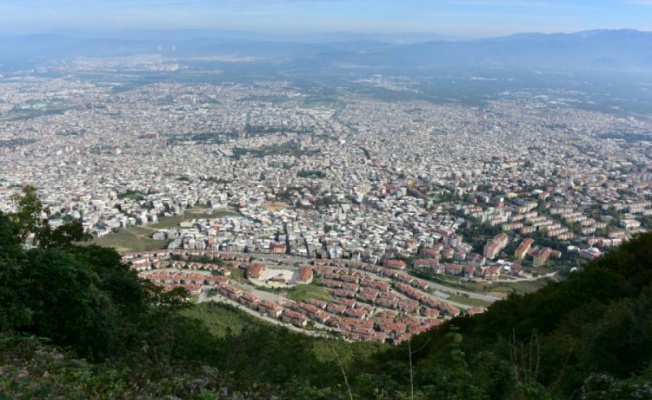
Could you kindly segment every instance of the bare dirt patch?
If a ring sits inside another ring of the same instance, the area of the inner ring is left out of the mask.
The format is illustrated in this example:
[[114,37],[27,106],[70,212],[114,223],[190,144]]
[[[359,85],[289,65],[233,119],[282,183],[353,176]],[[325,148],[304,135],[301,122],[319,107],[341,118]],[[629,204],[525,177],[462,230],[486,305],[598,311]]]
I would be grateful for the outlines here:
[[267,210],[271,212],[275,212],[280,210],[287,209],[288,209],[292,207],[286,203],[280,202],[275,202],[273,203],[269,203],[264,205],[264,206]]

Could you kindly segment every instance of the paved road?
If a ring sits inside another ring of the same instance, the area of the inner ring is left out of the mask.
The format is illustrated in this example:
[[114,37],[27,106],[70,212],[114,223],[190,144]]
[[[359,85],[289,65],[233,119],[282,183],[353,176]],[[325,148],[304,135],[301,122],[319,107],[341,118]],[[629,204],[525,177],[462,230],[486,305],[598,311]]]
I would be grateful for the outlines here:
[[470,305],[457,302],[449,299],[448,296],[438,296],[436,292],[434,295],[439,298],[444,302],[452,305],[456,307],[461,310],[464,310],[471,307]]
[[299,263],[303,265],[311,263],[314,259],[286,254],[280,254],[258,253],[247,253],[253,257],[257,260],[266,261],[279,261],[291,265],[295,263]]
[[516,282],[531,281],[535,281],[541,279],[548,278],[552,278],[559,273],[555,271],[538,277],[513,277],[515,278],[510,280],[504,279],[500,279],[495,282],[513,283]]
[[284,323],[284,322],[278,320],[262,314],[256,311],[252,310],[233,300],[226,298],[219,294],[211,297],[207,297],[207,292],[202,291],[198,299],[198,303],[213,301],[214,302],[219,302],[231,305],[248,313],[253,316],[264,320],[272,324],[285,327],[291,330],[312,336],[319,337],[325,337],[332,338],[333,336],[323,332],[302,329],[293,325]]
[[[427,281],[430,288],[436,290],[447,293],[452,294],[467,296],[470,298],[477,299],[489,302],[494,302],[502,299],[502,298],[495,296],[487,294],[473,292],[467,291],[461,289],[450,287],[440,284],[428,281]],[[446,300],[449,302],[451,300]]]
[[[497,301],[503,299],[492,295],[474,292],[466,291],[465,290],[452,287],[448,287],[444,285],[428,281],[430,288],[444,292],[452,294],[463,295],[467,296],[471,298],[492,302]],[[542,276],[535,278],[517,278],[510,280],[498,280],[495,282],[508,283],[513,283],[525,281],[534,281],[540,279],[547,278],[551,278],[555,276],[558,272],[552,272]]]
[[[473,292],[447,286],[437,283],[429,282],[429,288],[436,290],[435,295],[457,307],[467,308],[470,306],[448,300],[446,294],[451,294],[467,296],[470,298],[482,300],[488,302],[493,302],[503,299],[499,297],[487,294]],[[290,264],[296,263],[307,264],[314,260],[308,258],[282,254],[251,253],[251,256],[257,259],[267,261],[278,261]]]
[[[435,291],[434,296],[441,300],[445,303],[452,305],[462,310],[471,307],[467,304],[459,303],[448,299],[449,296],[444,293]],[[390,288],[390,292],[396,295],[402,299],[411,299],[405,295],[400,292]],[[383,309],[378,307],[376,308]]]
[[[472,292],[450,287],[436,283],[429,282],[430,288],[435,289],[435,296],[456,307],[464,309],[470,307],[469,305],[449,300],[447,294],[468,295],[468,297],[489,302],[493,302],[501,299],[500,297],[479,293]],[[268,261],[279,261],[289,263],[299,262],[303,264],[309,263],[312,259],[279,254],[269,254],[251,253],[254,257]],[[367,271],[367,275],[373,276],[374,278],[389,282],[390,280]]]

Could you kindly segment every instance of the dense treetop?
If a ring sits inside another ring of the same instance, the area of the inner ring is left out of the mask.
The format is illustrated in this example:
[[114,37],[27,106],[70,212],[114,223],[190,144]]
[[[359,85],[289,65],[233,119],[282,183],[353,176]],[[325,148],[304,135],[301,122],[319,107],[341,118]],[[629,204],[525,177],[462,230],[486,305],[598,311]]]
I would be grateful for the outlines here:
[[402,345],[392,346],[308,337],[264,323],[227,306],[214,303],[195,306],[185,301],[186,293],[181,290],[167,292],[137,277],[114,250],[80,243],[86,238],[76,221],[52,230],[43,216],[48,214],[30,187],[16,198],[17,212],[0,218],[0,398],[109,398],[264,399],[595,399],[652,398],[652,234],[644,234],[560,283],[550,284],[536,293],[514,296],[494,304],[482,315],[455,319]]

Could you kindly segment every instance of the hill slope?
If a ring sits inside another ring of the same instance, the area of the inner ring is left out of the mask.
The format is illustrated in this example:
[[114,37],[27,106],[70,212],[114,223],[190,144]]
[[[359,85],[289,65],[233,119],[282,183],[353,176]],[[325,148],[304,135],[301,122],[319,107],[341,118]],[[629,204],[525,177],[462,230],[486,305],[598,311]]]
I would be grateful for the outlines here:
[[[59,231],[51,232],[29,216],[39,214],[38,203],[21,214],[0,217],[0,378],[0,398],[141,398],[228,399],[245,398],[376,399],[437,398],[460,399],[621,399],[636,394],[641,398],[652,398],[652,276],[652,234],[643,235],[563,282],[551,284],[533,294],[511,297],[495,304],[483,315],[454,320],[397,347],[308,337],[252,320],[233,308],[217,305],[193,306],[183,301],[185,292],[164,292],[142,280],[121,263],[116,251],[95,246],[78,246]],[[27,251],[20,243],[29,231],[36,234],[38,247]]]

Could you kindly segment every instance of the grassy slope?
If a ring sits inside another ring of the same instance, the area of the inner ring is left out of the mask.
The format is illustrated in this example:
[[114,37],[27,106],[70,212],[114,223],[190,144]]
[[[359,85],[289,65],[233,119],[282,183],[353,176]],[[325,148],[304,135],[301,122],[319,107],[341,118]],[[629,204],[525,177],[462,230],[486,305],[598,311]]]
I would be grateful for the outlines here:
[[160,218],[158,223],[146,226],[135,226],[122,229],[115,233],[112,233],[103,237],[94,239],[92,243],[102,246],[115,248],[120,253],[129,253],[163,248],[167,242],[162,240],[155,240],[151,239],[151,235],[159,229],[164,229],[178,227],[181,222],[189,219],[210,218],[226,215],[238,215],[234,212],[229,210],[219,210],[211,212],[207,209],[188,210],[187,214]]
[[221,338],[226,336],[229,331],[234,335],[239,335],[245,326],[267,327],[271,327],[271,325],[260,319],[252,316],[234,307],[220,303],[210,302],[206,302],[183,311],[183,315],[199,319],[208,327],[212,334]]
[[323,287],[314,285],[306,285],[302,284],[289,289],[287,292],[287,297],[292,300],[297,301],[304,301],[310,298],[329,302],[332,301],[332,297]]

